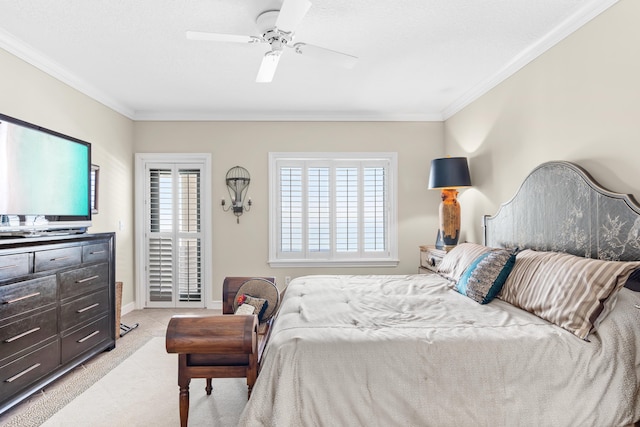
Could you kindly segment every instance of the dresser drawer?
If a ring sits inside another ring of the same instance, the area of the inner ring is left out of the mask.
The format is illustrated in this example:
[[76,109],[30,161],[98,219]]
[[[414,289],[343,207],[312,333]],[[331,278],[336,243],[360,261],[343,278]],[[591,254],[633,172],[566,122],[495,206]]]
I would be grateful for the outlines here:
[[31,253],[22,253],[18,254],[4,255],[0,256],[0,281],[22,276],[30,273],[30,263]]
[[31,385],[35,381],[47,375],[59,366],[60,352],[59,341],[56,340],[51,343],[40,348],[35,351],[15,360],[4,366],[0,367],[0,382],[2,385],[0,388],[0,401],[3,401]]
[[74,247],[70,247],[57,249],[46,250],[35,252],[35,267],[34,265],[35,272],[54,270],[80,264],[82,259],[82,249],[79,245]]
[[54,307],[46,311],[24,318],[0,328],[0,361],[13,355],[56,335],[57,333],[56,308]]
[[109,260],[109,256],[110,252],[109,243],[100,243],[88,245],[83,246],[82,263],[106,262]]
[[68,362],[86,351],[91,349],[100,343],[113,336],[113,330],[109,326],[109,317],[105,316],[73,332],[66,336],[63,335],[61,343],[61,355],[63,364]]
[[109,265],[105,264],[94,265],[63,272],[59,274],[60,282],[60,298],[63,299],[80,294],[94,291],[108,287],[109,279]]
[[108,312],[109,300],[109,296],[108,289],[102,290],[74,300],[61,306],[61,330],[65,330],[91,319]]
[[436,266],[440,263],[441,259],[439,256],[434,256],[433,252],[427,251],[420,251],[420,267],[427,268],[434,269],[438,267]]
[[56,302],[56,275],[50,275],[45,277],[19,282],[4,286],[0,286],[0,323],[10,317],[24,313]]

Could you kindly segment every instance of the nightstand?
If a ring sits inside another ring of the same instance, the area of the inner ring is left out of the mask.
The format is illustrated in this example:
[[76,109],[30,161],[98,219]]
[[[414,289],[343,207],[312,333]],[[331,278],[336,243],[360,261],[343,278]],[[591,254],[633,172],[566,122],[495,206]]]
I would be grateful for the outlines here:
[[432,245],[421,245],[420,248],[420,265],[418,271],[418,273],[422,274],[433,273],[437,272],[438,265],[439,265],[447,251],[445,250],[437,249]]

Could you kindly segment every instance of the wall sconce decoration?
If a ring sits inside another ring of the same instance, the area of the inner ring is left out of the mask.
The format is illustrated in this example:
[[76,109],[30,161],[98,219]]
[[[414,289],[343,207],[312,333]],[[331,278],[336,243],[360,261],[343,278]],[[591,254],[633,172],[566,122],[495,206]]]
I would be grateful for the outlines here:
[[432,160],[431,165],[429,184],[429,189],[440,189],[442,201],[439,206],[439,227],[436,242],[436,248],[447,250],[457,245],[459,239],[460,229],[460,206],[457,200],[458,193],[457,188],[466,187],[470,187],[471,183],[467,160],[465,157],[446,157]]
[[239,166],[235,166],[228,171],[225,179],[231,199],[231,205],[225,208],[226,203],[224,197],[220,203],[225,212],[231,210],[237,218],[237,223],[239,223],[239,218],[243,213],[245,211],[249,211],[252,205],[250,197],[247,201],[245,206],[245,199],[250,181],[250,173],[244,168]]

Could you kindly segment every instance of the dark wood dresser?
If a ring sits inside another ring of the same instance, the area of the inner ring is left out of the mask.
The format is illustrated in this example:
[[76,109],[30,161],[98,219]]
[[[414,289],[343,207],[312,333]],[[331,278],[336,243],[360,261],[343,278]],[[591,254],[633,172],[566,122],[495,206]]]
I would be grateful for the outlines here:
[[0,414],[88,359],[103,351],[115,348],[115,233],[102,233],[47,237],[0,239]]

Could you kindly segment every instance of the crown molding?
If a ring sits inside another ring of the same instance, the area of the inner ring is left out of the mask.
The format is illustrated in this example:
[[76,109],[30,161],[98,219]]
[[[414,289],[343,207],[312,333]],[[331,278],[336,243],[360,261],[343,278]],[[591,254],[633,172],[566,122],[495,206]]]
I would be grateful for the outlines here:
[[552,31],[511,60],[511,61],[495,74],[481,83],[471,89],[444,110],[442,113],[443,121],[448,119],[504,81],[532,61],[557,44],[584,25],[619,1],[620,0],[591,0],[588,4],[560,24]]
[[133,118],[134,113],[133,111],[87,82],[83,80],[46,56],[28,44],[19,39],[12,34],[0,28],[0,47],[8,52],[39,69],[50,76],[62,82],[113,110],[131,119]]
[[396,114],[385,113],[377,114],[369,112],[330,113],[326,112],[288,112],[266,113],[258,112],[224,113],[199,111],[165,111],[161,112],[151,111],[137,111],[132,118],[136,121],[258,121],[279,121],[298,122],[302,121],[317,122],[415,122],[442,122],[443,118],[441,114],[408,113]]

